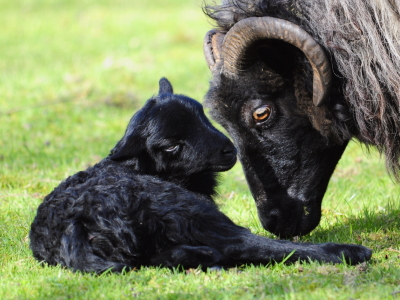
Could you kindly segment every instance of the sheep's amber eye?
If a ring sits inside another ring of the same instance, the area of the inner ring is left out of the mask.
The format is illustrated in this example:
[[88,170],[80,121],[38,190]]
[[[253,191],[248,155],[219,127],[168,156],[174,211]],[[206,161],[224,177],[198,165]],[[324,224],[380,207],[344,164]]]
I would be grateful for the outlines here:
[[166,152],[173,152],[177,150],[179,146],[180,145],[174,145],[176,146],[172,146],[165,149]]
[[253,111],[253,118],[256,123],[261,123],[267,120],[269,117],[271,113],[271,107],[267,105],[264,105],[259,107]]

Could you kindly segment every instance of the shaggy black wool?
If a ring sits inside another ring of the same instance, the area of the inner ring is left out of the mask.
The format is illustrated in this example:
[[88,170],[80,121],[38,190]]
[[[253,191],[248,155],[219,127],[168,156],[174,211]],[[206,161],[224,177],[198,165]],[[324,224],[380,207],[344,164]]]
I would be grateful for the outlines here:
[[[331,176],[349,141],[354,138],[368,147],[374,146],[385,156],[388,173],[400,183],[400,44],[396,42],[400,32],[400,1],[375,1],[343,0],[222,0],[218,1],[205,1],[204,12],[215,21],[216,28],[207,34],[204,42],[206,61],[214,74],[205,100],[214,119],[224,127],[232,137],[256,204],[260,221],[265,229],[282,238],[306,235],[316,228],[321,218],[321,204]],[[324,94],[324,101],[316,105],[314,96]],[[325,74],[324,89],[318,74]],[[263,122],[254,118],[264,111]],[[269,34],[278,28],[280,33],[274,37]],[[318,56],[320,60],[317,67],[313,62]]]

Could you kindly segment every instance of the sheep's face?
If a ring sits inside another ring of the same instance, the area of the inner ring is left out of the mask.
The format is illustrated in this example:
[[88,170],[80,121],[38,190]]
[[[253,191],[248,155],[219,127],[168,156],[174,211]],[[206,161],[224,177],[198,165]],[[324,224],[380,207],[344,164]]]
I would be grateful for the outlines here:
[[237,148],[244,172],[257,206],[259,217],[264,228],[277,235],[284,238],[307,234],[318,225],[321,215],[321,203],[330,177],[346,145],[337,145],[328,141],[313,126],[308,115],[301,111],[296,100],[296,90],[293,77],[288,66],[287,71],[279,73],[259,62],[249,68],[247,72],[243,71],[237,79],[231,79],[216,72],[207,96],[206,104],[211,109],[211,113],[215,120],[225,127],[232,137]]
[[124,137],[114,149],[111,158],[115,160],[135,160],[139,167],[139,170],[146,174],[156,174],[165,178],[182,178],[202,173],[227,171],[236,163],[236,150],[231,141],[214,127],[205,116],[202,105],[194,100],[184,96],[172,94],[172,87],[162,89],[162,81],[159,96],[149,100],[142,109],[135,114],[131,120]]

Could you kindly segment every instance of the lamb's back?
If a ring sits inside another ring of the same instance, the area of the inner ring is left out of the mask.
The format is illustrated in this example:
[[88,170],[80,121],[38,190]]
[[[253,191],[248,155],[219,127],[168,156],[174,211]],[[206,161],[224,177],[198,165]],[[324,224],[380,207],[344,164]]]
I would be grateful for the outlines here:
[[156,252],[170,247],[175,244],[186,243],[195,243],[191,233],[191,221],[200,215],[219,214],[214,203],[211,199],[189,191],[178,185],[155,177],[134,172],[124,165],[115,163],[106,159],[94,166],[67,178],[47,196],[39,207],[30,231],[31,247],[34,255],[39,261],[43,260],[51,264],[63,263],[60,258],[61,241],[69,231],[69,227],[78,225],[82,226],[87,234],[86,238],[97,255],[112,261],[122,262],[132,265],[143,265]]

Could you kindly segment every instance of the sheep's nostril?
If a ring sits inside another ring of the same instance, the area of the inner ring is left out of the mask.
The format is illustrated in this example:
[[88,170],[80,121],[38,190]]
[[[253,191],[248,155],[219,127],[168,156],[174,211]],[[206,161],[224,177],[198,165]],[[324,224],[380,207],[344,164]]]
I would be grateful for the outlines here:
[[268,215],[264,217],[265,216],[261,216],[261,222],[264,228],[269,231],[273,233],[275,233],[278,226],[279,218],[279,214],[277,211],[273,211]]

